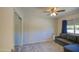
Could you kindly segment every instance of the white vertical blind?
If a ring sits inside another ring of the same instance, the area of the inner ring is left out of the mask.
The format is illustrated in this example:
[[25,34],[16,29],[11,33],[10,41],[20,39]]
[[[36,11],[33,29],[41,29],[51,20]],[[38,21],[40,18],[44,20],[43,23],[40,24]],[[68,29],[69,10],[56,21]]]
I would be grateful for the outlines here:
[[68,20],[67,27],[67,33],[70,33],[79,34],[79,19],[75,19],[73,20]]
[[68,20],[67,27],[67,33],[74,33],[74,21],[72,20]]

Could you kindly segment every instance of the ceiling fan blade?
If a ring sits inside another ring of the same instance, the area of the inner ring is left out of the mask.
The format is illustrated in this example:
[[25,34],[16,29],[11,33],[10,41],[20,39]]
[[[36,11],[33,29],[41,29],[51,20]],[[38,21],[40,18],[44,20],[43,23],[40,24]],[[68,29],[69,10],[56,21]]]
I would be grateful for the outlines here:
[[49,11],[43,11],[43,13],[49,13]]
[[64,12],[66,10],[57,10],[59,11],[55,11],[58,12]]
[[57,9],[57,7],[55,7],[54,6],[53,11],[56,11]]

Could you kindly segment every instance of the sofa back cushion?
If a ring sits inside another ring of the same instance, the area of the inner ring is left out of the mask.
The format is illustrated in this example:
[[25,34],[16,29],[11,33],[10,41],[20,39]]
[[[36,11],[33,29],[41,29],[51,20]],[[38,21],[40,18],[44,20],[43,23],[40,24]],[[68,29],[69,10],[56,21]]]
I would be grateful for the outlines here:
[[79,36],[76,37],[76,42],[79,43]]
[[69,40],[75,42],[76,42],[76,36],[72,35],[71,34]]
[[61,33],[60,36],[61,38],[66,39],[67,39],[67,34],[63,33]]
[[72,34],[61,33],[60,36],[61,38],[74,42],[78,42],[79,44],[79,35],[77,38],[76,35]]
[[76,36],[72,34],[68,34],[62,33],[64,34],[60,34],[60,37],[67,40],[74,42],[76,42]]

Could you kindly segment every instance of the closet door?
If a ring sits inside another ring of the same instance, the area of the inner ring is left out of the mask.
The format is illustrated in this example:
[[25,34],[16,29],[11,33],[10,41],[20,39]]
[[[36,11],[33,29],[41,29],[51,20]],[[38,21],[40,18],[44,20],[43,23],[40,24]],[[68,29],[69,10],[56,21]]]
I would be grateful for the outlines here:
[[22,43],[22,20],[16,12],[15,14],[14,17],[15,15],[14,22],[15,25],[14,26],[15,36],[14,34],[15,38],[15,46],[20,46]]

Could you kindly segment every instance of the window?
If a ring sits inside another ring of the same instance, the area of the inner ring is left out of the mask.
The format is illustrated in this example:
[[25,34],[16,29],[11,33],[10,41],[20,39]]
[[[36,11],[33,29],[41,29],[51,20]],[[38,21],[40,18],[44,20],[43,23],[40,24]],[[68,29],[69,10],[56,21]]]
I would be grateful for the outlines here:
[[67,33],[74,33],[74,25],[67,25]]
[[69,20],[67,24],[67,33],[79,34],[79,20]]
[[79,34],[79,25],[75,25],[75,34]]

